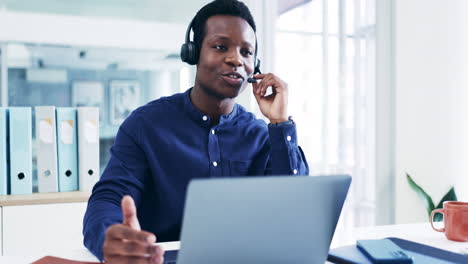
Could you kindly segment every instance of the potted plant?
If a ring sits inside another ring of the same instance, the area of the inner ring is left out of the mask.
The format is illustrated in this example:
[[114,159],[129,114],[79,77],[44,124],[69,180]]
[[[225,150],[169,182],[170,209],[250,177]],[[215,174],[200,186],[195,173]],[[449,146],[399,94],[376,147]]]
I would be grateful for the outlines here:
[[[432,198],[417,184],[414,181],[408,173],[406,173],[406,177],[408,182],[410,186],[418,195],[424,203],[429,217],[431,216],[431,212],[435,209],[438,209],[443,207],[443,202],[448,201],[457,201],[457,197],[453,185],[450,189],[443,197],[440,201],[435,207],[435,205]],[[442,221],[443,217],[443,215],[439,213],[434,215],[434,221]]]

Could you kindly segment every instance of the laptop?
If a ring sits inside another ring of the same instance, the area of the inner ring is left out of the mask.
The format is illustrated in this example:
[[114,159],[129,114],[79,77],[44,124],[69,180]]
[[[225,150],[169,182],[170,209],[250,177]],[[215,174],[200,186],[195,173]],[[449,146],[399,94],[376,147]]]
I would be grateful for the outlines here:
[[351,182],[351,177],[343,174],[333,176],[287,176],[199,179],[191,181],[188,188],[181,234],[181,246],[179,251],[168,251],[165,255],[165,264],[220,264],[299,263],[325,263],[336,225]]

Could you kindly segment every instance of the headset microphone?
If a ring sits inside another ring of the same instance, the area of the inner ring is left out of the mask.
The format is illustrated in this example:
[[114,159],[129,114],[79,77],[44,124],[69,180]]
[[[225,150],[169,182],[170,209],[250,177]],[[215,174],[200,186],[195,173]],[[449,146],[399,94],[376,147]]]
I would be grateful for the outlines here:
[[[260,67],[261,63],[260,59],[256,59],[256,61],[253,75],[257,74],[261,74]],[[251,77],[247,79],[247,82],[252,83],[256,82],[258,80],[252,77]]]

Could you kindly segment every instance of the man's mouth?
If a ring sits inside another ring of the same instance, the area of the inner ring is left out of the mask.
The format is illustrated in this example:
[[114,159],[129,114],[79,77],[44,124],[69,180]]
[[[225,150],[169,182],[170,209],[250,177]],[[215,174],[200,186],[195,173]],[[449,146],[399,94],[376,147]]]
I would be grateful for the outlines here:
[[223,80],[232,86],[239,86],[243,83],[244,79],[241,74],[240,74],[236,72],[231,72],[233,73],[227,73],[222,75]]
[[228,75],[226,76],[234,79],[240,78],[242,78],[236,75]]

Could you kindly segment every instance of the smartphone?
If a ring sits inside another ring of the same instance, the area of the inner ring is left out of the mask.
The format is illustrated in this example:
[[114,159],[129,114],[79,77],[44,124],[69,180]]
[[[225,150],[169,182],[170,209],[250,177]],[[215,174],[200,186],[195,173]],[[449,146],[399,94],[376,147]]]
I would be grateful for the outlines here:
[[409,255],[397,245],[389,239],[381,239],[377,240],[358,240],[357,245],[358,249],[374,264],[392,264],[396,263],[403,264],[409,264],[413,263],[413,258]]

